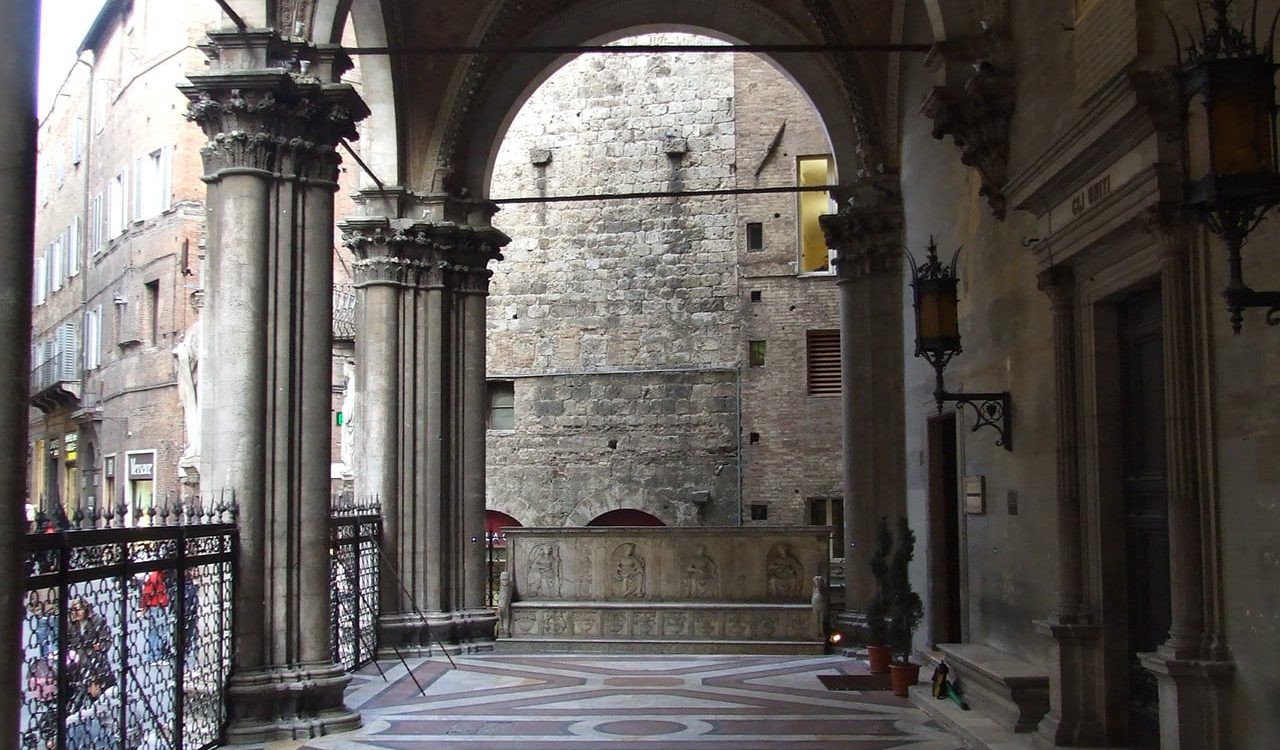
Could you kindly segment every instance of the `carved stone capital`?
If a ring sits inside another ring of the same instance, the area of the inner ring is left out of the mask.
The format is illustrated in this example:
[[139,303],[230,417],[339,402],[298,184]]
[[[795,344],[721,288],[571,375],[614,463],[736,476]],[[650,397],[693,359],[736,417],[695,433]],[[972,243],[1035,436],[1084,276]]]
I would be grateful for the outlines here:
[[[216,64],[211,70],[189,73],[187,83],[178,87],[189,99],[187,118],[201,126],[209,140],[202,150],[207,175],[212,179],[225,169],[246,168],[313,180],[336,181],[339,158],[336,147],[340,141],[357,139],[356,126],[370,111],[351,85],[325,82],[303,69],[304,47],[283,43],[274,35],[258,32],[244,38],[214,32],[204,50]],[[327,65],[334,69],[342,67],[331,61]]]
[[1069,266],[1055,266],[1040,272],[1037,276],[1037,288],[1048,296],[1053,310],[1057,311],[1074,308],[1075,298],[1075,281],[1074,272]]
[[853,280],[886,273],[900,273],[902,265],[902,236],[904,217],[900,193],[896,184],[896,176],[885,178],[873,178],[859,182],[841,196],[841,207],[838,213],[819,217],[828,246],[837,252],[835,264],[840,281]]
[[933,121],[932,135],[938,139],[950,136],[961,152],[961,163],[978,170],[982,181],[981,194],[987,199],[994,215],[1002,220],[1008,211],[1003,191],[1008,178],[1009,130],[1014,107],[1015,91],[1013,72],[1002,33],[990,27],[974,37],[954,42],[939,43],[931,53],[928,62],[939,74],[939,84],[934,87],[922,106],[922,113]]

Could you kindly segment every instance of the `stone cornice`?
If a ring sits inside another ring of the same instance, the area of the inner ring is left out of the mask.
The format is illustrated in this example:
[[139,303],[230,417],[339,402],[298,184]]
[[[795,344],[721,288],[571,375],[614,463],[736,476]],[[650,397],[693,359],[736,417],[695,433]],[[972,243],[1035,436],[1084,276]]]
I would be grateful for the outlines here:
[[902,266],[902,239],[904,216],[901,196],[896,183],[896,174],[882,178],[867,179],[855,185],[841,201],[839,213],[820,217],[820,222],[828,247],[837,251],[835,263],[840,281],[860,279],[879,274],[900,273]]

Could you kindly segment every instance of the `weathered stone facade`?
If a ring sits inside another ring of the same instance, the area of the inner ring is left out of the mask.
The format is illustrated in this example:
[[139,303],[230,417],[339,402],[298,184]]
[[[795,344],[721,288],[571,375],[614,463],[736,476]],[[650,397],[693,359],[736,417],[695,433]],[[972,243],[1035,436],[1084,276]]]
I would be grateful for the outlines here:
[[[805,330],[816,319],[835,321],[835,285],[828,274],[797,278],[796,197],[785,194],[638,199],[506,206],[494,220],[513,240],[495,271],[489,303],[489,375],[514,382],[514,430],[489,431],[488,504],[530,525],[581,525],[610,510],[637,509],[675,526],[750,523],[750,504],[770,507],[767,523],[807,523],[807,497],[839,497],[838,424],[831,399],[805,396]],[[499,149],[491,190],[494,198],[635,192],[715,190],[795,184],[796,156],[828,153],[824,131],[809,105],[789,81],[755,56],[676,54],[577,58],[556,73],[526,102]],[[747,368],[748,340],[766,340],[769,352],[766,366]],[[762,222],[766,240],[761,250],[746,251],[746,222]],[[685,35],[636,37],[637,43],[705,43],[711,40]]]

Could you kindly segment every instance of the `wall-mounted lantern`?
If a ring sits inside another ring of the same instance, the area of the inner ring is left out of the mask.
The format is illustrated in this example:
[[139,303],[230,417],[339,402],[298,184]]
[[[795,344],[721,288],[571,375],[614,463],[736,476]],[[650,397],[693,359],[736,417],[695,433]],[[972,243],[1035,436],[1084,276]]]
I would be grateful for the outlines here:
[[1280,291],[1254,291],[1242,280],[1241,249],[1267,211],[1280,202],[1280,175],[1277,170],[1274,44],[1274,19],[1264,48],[1258,47],[1257,0],[1254,4],[1251,24],[1236,29],[1227,17],[1234,0],[1207,0],[1213,23],[1207,23],[1201,1],[1196,3],[1202,35],[1198,42],[1191,39],[1184,49],[1175,29],[1178,54],[1176,75],[1185,121],[1184,204],[1227,245],[1230,279],[1222,295],[1227,304],[1233,331],[1240,333],[1244,308],[1269,307],[1266,319],[1270,325],[1280,325]]
[[1011,405],[1009,392],[967,393],[952,393],[947,391],[944,382],[944,370],[951,359],[962,351],[958,322],[958,279],[955,273],[955,266],[960,250],[956,251],[949,265],[942,263],[938,257],[936,243],[931,236],[925,262],[918,265],[910,252],[905,252],[911,267],[916,330],[916,356],[925,358],[935,369],[936,383],[934,395],[939,413],[947,402],[967,405],[973,409],[977,420],[972,429],[976,431],[983,427],[992,427],[999,435],[996,444],[1012,451]]

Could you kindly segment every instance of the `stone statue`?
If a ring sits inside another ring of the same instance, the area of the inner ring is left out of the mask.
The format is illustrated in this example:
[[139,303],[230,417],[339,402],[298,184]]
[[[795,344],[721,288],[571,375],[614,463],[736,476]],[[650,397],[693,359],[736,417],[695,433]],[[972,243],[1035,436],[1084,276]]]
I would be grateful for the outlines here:
[[339,437],[340,458],[342,465],[342,477],[349,480],[353,477],[355,470],[355,450],[357,442],[354,417],[358,412],[358,391],[356,379],[356,368],[354,360],[349,359],[343,364],[344,384],[344,393],[341,409],[343,420],[340,430]]
[[526,597],[551,596],[560,596],[561,564],[558,547],[554,544],[544,543],[537,545],[531,550],[529,560],[529,573],[522,593]]
[[704,597],[712,593],[712,587],[718,576],[718,567],[715,561],[707,554],[705,545],[698,545],[697,554],[690,558],[685,568],[684,575],[684,592],[686,596],[697,598]]
[[179,459],[179,477],[185,477],[198,471],[201,451],[201,417],[199,403],[199,383],[198,372],[200,349],[200,322],[196,322],[186,333],[181,341],[173,348],[172,352],[177,361],[177,380],[184,416],[187,444]]
[[623,598],[645,598],[646,594],[645,587],[645,559],[637,552],[635,543],[625,543],[618,546],[611,556],[615,594]]
[[511,578],[509,570],[500,573],[498,597],[498,635],[509,637],[513,636],[511,619],[512,609],[512,595]]
[[774,597],[793,598],[801,596],[803,570],[801,564],[792,551],[789,544],[780,543],[770,549],[766,558],[766,577],[769,594]]
[[825,637],[827,626],[827,612],[828,608],[827,589],[827,579],[822,576],[813,576],[813,589],[811,597],[811,605],[816,626],[818,633]]

